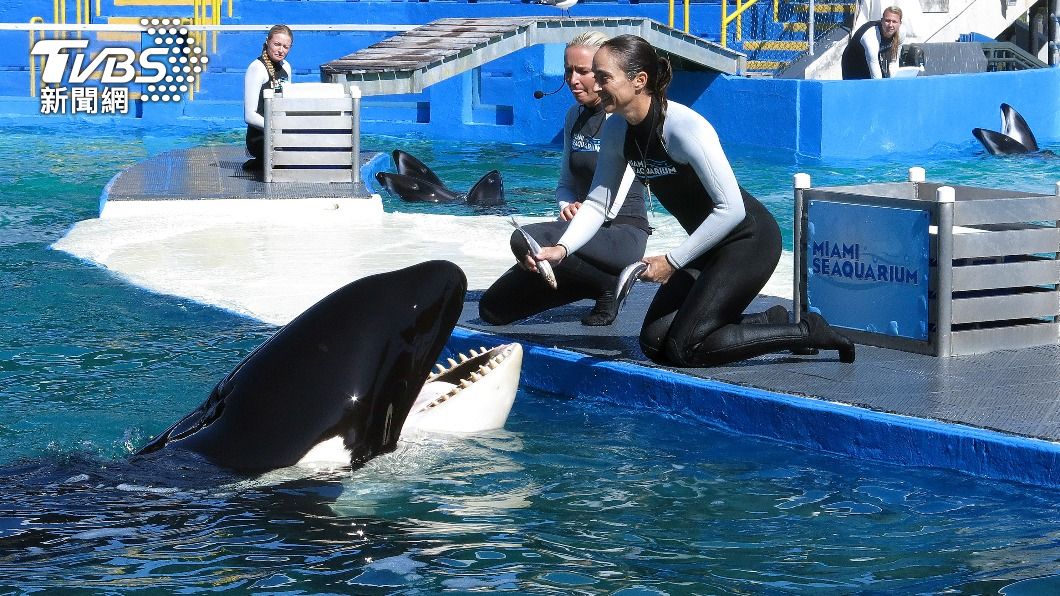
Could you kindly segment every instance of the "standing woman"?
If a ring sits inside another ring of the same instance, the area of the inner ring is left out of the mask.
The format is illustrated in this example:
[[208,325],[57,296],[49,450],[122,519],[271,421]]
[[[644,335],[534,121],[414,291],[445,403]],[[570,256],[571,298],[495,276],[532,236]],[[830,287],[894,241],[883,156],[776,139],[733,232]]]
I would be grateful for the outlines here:
[[672,78],[670,63],[642,38],[624,34],[605,43],[595,54],[593,68],[604,110],[619,115],[606,122],[591,192],[557,245],[544,248],[534,257],[556,263],[575,256],[603,221],[606,202],[617,187],[627,163],[690,236],[668,254],[646,257],[640,279],[662,283],[647,311],[640,335],[641,348],[652,361],[677,366],[714,366],[780,350],[814,348],[838,350],[842,362],[854,361],[854,343],[833,330],[821,316],[808,312],[799,324],[788,324],[788,314],[781,306],[745,318],[742,313],[771,277],[781,254],[781,233],[775,220],[763,205],[739,186],[713,127],[705,119],[684,105],[666,101],[666,90]]
[[292,80],[292,67],[285,59],[291,48],[293,41],[293,33],[288,26],[280,24],[272,27],[269,31],[260,56],[249,65],[244,80],[244,119],[247,125],[246,138],[246,147],[253,159],[244,164],[244,169],[260,170],[263,166],[264,146],[264,104],[263,93],[265,89],[278,89],[283,83]]
[[[557,289],[550,288],[539,275],[528,270],[534,261],[527,256],[529,248],[521,233],[513,232],[510,246],[519,263],[502,275],[482,296],[479,303],[480,318],[490,324],[506,324],[552,308],[587,298],[596,300],[595,306],[582,320],[583,324],[593,326],[609,325],[615,320],[619,306],[615,293],[618,277],[624,266],[643,257],[649,232],[642,185],[628,171],[627,185],[629,193],[619,190],[610,201],[610,208],[600,228],[575,256],[565,260],[556,267]],[[566,83],[576,103],[566,113],[560,175],[555,194],[560,212],[559,220],[528,225],[523,229],[541,245],[553,245],[564,232],[588,193],[597,161],[601,130],[607,117],[596,91],[592,65],[595,52],[608,39],[601,32],[589,31],[574,38],[566,46],[564,57]]]
[[899,31],[902,24],[902,9],[896,6],[885,8],[879,21],[870,21],[864,24],[852,35],[841,59],[842,78],[846,80],[890,78],[897,72],[901,42]]

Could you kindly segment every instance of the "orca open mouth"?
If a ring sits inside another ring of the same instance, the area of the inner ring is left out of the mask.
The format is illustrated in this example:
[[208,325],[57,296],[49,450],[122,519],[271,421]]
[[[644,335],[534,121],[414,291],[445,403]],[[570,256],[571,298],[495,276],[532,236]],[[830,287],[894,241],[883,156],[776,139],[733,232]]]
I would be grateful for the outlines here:
[[414,430],[466,433],[502,428],[506,421],[517,392],[523,353],[522,346],[516,342],[488,349],[470,350],[470,355],[461,353],[455,358],[449,358],[447,364],[437,363],[437,370],[428,377],[403,427],[403,433]]

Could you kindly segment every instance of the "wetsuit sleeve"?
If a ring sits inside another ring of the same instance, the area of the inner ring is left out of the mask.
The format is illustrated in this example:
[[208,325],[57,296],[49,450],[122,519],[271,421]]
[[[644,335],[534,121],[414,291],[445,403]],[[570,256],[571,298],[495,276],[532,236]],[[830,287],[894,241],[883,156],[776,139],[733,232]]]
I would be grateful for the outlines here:
[[579,201],[582,197],[578,197],[575,189],[574,176],[570,169],[570,151],[572,127],[577,118],[579,108],[576,104],[570,108],[566,115],[563,131],[563,147],[560,174],[555,194],[558,207],[560,211],[568,204]]
[[879,25],[878,24],[862,36],[861,41],[865,54],[867,65],[872,79],[880,79],[884,77],[879,63],[880,37]]
[[618,189],[615,194],[615,199],[612,203],[610,208],[605,215],[607,220],[611,220],[618,216],[630,189],[635,179],[635,175],[632,169],[627,165],[620,182]]
[[714,209],[682,244],[670,251],[667,257],[671,264],[679,268],[711,249],[742,222],[746,214],[742,193],[714,128],[704,119],[687,108],[679,111],[675,105],[672,114],[667,115],[663,132],[667,151],[674,160],[691,165],[707,193],[714,199]]
[[262,115],[257,113],[258,100],[262,87],[268,80],[268,73],[260,60],[254,60],[247,69],[244,79],[243,101],[244,123],[259,129],[264,129],[264,119]]
[[593,237],[605,220],[608,205],[614,202],[625,172],[630,169],[623,153],[626,129],[626,121],[620,117],[607,118],[603,126],[601,137],[601,147],[590,191],[580,208],[557,243],[565,248],[568,254],[572,254],[582,247]]

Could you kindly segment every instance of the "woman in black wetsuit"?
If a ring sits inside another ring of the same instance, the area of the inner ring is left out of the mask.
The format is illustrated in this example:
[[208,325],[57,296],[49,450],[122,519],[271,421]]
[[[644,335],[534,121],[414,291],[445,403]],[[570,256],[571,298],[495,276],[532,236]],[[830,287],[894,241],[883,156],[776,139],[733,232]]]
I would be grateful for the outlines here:
[[[537,274],[527,270],[529,248],[521,233],[514,232],[511,239],[511,248],[519,263],[501,276],[482,296],[479,303],[480,318],[490,324],[506,324],[552,308],[588,298],[596,300],[595,307],[581,320],[584,325],[610,325],[615,319],[618,309],[615,293],[618,274],[626,265],[643,257],[649,232],[642,186],[628,171],[628,193],[618,190],[603,223],[577,254],[556,266],[557,288],[552,290]],[[596,165],[602,127],[607,116],[596,93],[592,65],[593,54],[608,37],[598,32],[588,32],[576,37],[567,44],[564,61],[566,83],[577,103],[568,110],[565,120],[563,154],[556,194],[560,216],[558,221],[526,225],[523,229],[542,245],[553,245],[564,232],[588,193]]]
[[742,313],[768,281],[781,255],[781,235],[775,219],[761,203],[740,187],[711,124],[688,107],[665,99],[672,73],[669,62],[642,38],[625,34],[607,41],[595,55],[593,67],[604,110],[618,114],[605,123],[596,173],[587,199],[555,246],[544,247],[534,258],[558,263],[577,254],[603,220],[607,196],[617,187],[627,164],[689,234],[688,239],[667,254],[643,258],[647,267],[639,278],[662,284],[648,308],[639,338],[643,352],[654,361],[677,366],[713,366],[780,350],[813,348],[838,350],[841,361],[852,362],[855,354],[853,342],[833,330],[819,314],[806,313],[798,325],[791,324],[783,307],[744,317]]
[[270,29],[260,55],[248,66],[244,79],[244,119],[247,125],[246,134],[246,148],[253,158],[244,165],[245,170],[260,170],[263,166],[264,142],[264,104],[263,93],[266,88],[277,89],[284,82],[291,80],[292,72],[291,65],[285,60],[293,43],[293,32],[287,25],[275,25]]
[[880,20],[867,22],[852,34],[841,58],[842,79],[847,80],[891,78],[897,71],[901,47],[900,28],[902,24],[902,10],[895,5],[884,9]]

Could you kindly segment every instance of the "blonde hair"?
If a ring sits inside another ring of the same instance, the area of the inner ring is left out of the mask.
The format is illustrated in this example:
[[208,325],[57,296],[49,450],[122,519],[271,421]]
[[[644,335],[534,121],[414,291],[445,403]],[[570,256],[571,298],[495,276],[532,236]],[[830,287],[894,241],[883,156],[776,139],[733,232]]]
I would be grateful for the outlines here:
[[[895,32],[894,38],[891,44],[889,61],[893,62],[898,59],[899,47],[901,43],[900,32],[900,26],[899,30]],[[902,9],[896,5],[885,8],[881,14],[881,19],[888,13],[892,13],[898,17],[899,23],[901,23],[903,16]]]
[[609,39],[608,36],[601,32],[593,30],[589,30],[577,35],[566,44],[566,48],[575,47],[584,47],[599,48]]
[[267,48],[268,41],[277,33],[281,33],[285,34],[291,39],[292,43],[294,38],[292,30],[287,25],[277,24],[270,28],[266,40],[263,44],[263,47],[260,59],[263,63],[269,76],[270,86],[275,89],[279,84],[274,65],[268,55]]

